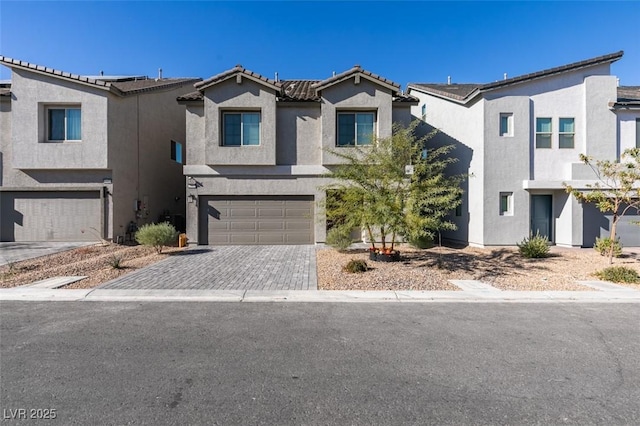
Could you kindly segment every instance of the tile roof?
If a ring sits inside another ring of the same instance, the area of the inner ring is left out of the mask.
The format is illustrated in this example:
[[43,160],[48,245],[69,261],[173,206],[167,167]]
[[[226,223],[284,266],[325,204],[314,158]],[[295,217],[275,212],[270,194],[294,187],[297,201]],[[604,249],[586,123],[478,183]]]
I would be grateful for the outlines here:
[[455,84],[450,85],[444,84],[414,83],[409,83],[409,88],[413,88],[419,90],[425,90],[438,95],[459,101],[466,102],[479,93],[498,89],[504,87],[534,80],[597,65],[614,62],[620,59],[623,55],[623,51],[612,53],[573,63],[511,78],[490,83],[484,84]]
[[281,80],[282,90],[280,100],[289,101],[319,101],[320,99],[313,85],[318,83],[320,80]]
[[617,98],[618,102],[640,102],[640,86],[621,86],[617,88]]
[[359,65],[355,65],[355,66],[348,70],[336,75],[321,81],[317,82],[314,86],[316,90],[320,90],[326,87],[349,78],[353,75],[358,74],[358,73],[370,78],[371,80],[375,80],[385,85],[389,86],[397,91],[401,90],[400,89],[400,85],[392,81],[370,72],[365,70]]
[[239,73],[263,82],[275,88],[279,88],[280,84],[274,80],[269,79],[259,74],[246,69],[238,64],[233,68],[211,77],[194,85],[198,90],[203,90],[212,85],[225,80]]
[[96,77],[88,77],[61,71],[55,69],[37,65],[3,56],[0,56],[0,64],[12,68],[14,67],[49,75],[67,80],[74,81],[107,90],[118,95],[123,96],[178,86],[192,82],[200,81],[202,79],[196,78],[158,79],[131,79],[123,78],[122,81],[103,81]]
[[148,92],[155,90],[164,89],[181,86],[190,83],[195,83],[202,80],[199,78],[167,78],[157,79],[149,79],[112,82],[111,85],[126,95]]
[[441,84],[419,83],[409,83],[410,87],[424,90],[447,97],[459,100],[462,100],[466,98],[471,94],[482,86],[482,84],[467,83],[465,84]]
[[619,86],[617,89],[617,102],[610,102],[609,105],[611,108],[616,109],[622,108],[625,109],[640,109],[640,86]]
[[389,80],[362,69],[360,66],[356,66],[344,72],[324,80],[297,79],[276,81],[269,79],[258,74],[245,69],[240,65],[237,66],[196,84],[194,86],[198,91],[185,94],[177,98],[178,101],[199,101],[204,99],[203,93],[206,88],[214,84],[231,78],[239,72],[264,82],[274,87],[277,91],[278,101],[291,102],[317,102],[321,100],[318,90],[344,80],[358,73],[368,78],[379,82],[393,90],[393,102],[418,102],[418,99],[412,96],[404,94],[400,91],[400,86]]

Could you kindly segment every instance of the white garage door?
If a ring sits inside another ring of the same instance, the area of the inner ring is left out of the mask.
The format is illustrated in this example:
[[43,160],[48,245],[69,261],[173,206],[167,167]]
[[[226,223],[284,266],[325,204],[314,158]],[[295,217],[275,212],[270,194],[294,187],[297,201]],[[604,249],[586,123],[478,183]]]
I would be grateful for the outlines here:
[[200,208],[200,233],[199,240],[200,244],[223,245],[242,245],[291,244],[314,244],[314,221],[313,196],[252,196],[218,197],[201,197]]
[[101,228],[101,200],[99,191],[85,191],[81,192],[69,191],[59,192],[0,192],[0,223],[2,227],[0,235],[2,241],[92,241],[98,238],[96,234]]

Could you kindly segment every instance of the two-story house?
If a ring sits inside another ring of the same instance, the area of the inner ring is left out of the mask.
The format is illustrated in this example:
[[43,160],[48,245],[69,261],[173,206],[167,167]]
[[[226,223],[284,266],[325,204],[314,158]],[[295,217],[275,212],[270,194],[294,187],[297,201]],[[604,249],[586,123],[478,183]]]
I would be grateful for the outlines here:
[[[622,57],[623,51],[582,61],[513,78],[509,78],[486,84],[451,84],[411,83],[407,93],[418,98],[420,103],[412,107],[412,115],[441,131],[433,142],[457,144],[460,157],[456,172],[469,173],[462,206],[452,217],[459,230],[445,234],[449,238],[478,246],[512,245],[535,232],[548,236],[551,242],[565,246],[592,246],[596,237],[609,234],[610,216],[600,213],[592,204],[581,204],[565,192],[563,182],[568,183],[581,190],[597,179],[593,170],[579,161],[581,152],[597,159],[617,160],[621,151],[638,143],[638,91],[617,88],[617,78],[610,73],[610,65]],[[624,245],[640,245],[640,227],[630,225],[629,217],[619,231]]]
[[209,244],[307,244],[326,241],[326,222],[321,207],[328,181],[322,176],[341,160],[330,153],[331,149],[347,149],[371,143],[373,137],[390,136],[394,121],[407,124],[411,118],[410,108],[417,100],[403,94],[398,84],[364,70],[358,66],[323,80],[282,80],[266,78],[239,65],[194,85],[197,91],[179,97],[177,102],[186,106],[187,142],[188,148],[184,170],[187,189],[187,232],[190,243]]
[[101,76],[85,77],[1,56],[0,63],[12,70],[11,82],[0,89],[0,241],[79,241],[103,239],[118,240],[127,235],[130,223],[139,224],[158,221],[160,217],[184,217],[185,188],[182,167],[185,144],[185,108],[175,103],[175,98],[201,79],[185,78],[148,78],[144,76],[114,77]]

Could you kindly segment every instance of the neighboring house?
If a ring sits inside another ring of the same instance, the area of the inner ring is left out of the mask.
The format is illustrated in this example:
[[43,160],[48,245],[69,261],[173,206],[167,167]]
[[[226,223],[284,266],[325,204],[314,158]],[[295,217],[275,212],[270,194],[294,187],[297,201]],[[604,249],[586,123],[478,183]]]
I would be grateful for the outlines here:
[[[579,161],[579,154],[583,153],[598,159],[616,160],[625,148],[640,145],[638,133],[639,101],[638,88],[617,88],[617,78],[610,74],[610,65],[622,57],[623,51],[575,63],[486,84],[444,84],[414,83],[409,85],[407,93],[418,98],[420,102],[412,108],[412,115],[442,131],[433,142],[457,144],[454,154],[461,159],[454,171],[468,173],[462,207],[451,216],[458,226],[458,231],[446,233],[446,237],[478,246],[511,245],[538,231],[559,246],[592,246],[597,236],[608,235],[611,215],[603,215],[592,205],[579,203],[564,191],[563,181],[583,190],[596,178],[593,170]],[[640,246],[640,228],[630,223],[638,218],[630,216],[619,230],[623,245]]]
[[185,108],[176,104],[175,98],[200,79],[185,78],[109,77],[104,76],[88,77],[76,75],[0,56],[0,64],[12,69],[12,82],[0,86],[0,241],[75,241],[105,239],[116,241],[129,235],[131,221],[137,225],[168,217],[179,225],[183,225],[185,192],[182,171],[182,157],[185,146]]
[[341,160],[329,153],[328,149],[351,149],[355,145],[365,145],[371,142],[371,136],[380,137],[390,136],[393,122],[408,123],[411,118],[410,107],[418,100],[404,95],[397,84],[364,70],[358,66],[324,80],[272,80],[238,66],[194,85],[197,91],[179,97],[178,102],[186,106],[188,151],[184,171],[187,178],[187,232],[190,243],[210,244],[307,244],[326,241],[326,222],[321,206],[326,192],[321,188],[329,182],[322,176]]

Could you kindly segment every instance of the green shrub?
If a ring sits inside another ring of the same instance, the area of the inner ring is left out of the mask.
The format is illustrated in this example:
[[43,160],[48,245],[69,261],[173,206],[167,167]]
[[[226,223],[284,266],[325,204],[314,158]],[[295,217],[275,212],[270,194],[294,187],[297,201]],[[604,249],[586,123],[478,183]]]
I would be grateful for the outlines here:
[[350,231],[342,227],[334,227],[329,230],[327,234],[326,243],[330,246],[338,250],[346,250],[352,243],[352,239],[350,233]]
[[614,267],[609,267],[595,273],[596,276],[602,280],[614,282],[636,283],[640,281],[640,277],[636,271],[630,268],[621,266],[612,266]]
[[122,256],[116,255],[112,255],[109,260],[108,262],[110,266],[114,269],[121,269],[123,268],[122,261],[123,260]]
[[549,253],[548,237],[542,236],[538,233],[535,235],[528,238],[523,239],[523,241],[517,244],[520,253],[523,257],[528,258],[543,258],[548,257]]
[[[594,245],[594,249],[599,252],[603,256],[609,256],[609,251],[611,247],[612,241],[610,237],[599,238],[597,237]],[[613,257],[620,257],[622,254],[622,246],[618,237],[613,244]]]
[[367,271],[368,270],[368,266],[366,262],[366,261],[358,259],[351,259],[343,269],[345,272],[354,273],[362,273]]
[[176,242],[178,235],[178,233],[174,227],[167,222],[157,224],[150,224],[144,225],[136,232],[135,237],[136,241],[140,244],[154,247],[158,253],[161,253],[164,246],[172,244]]
[[430,248],[434,246],[434,243],[433,239],[427,236],[421,236],[423,237],[419,237],[410,239],[409,243],[413,246],[420,249],[426,249]]

